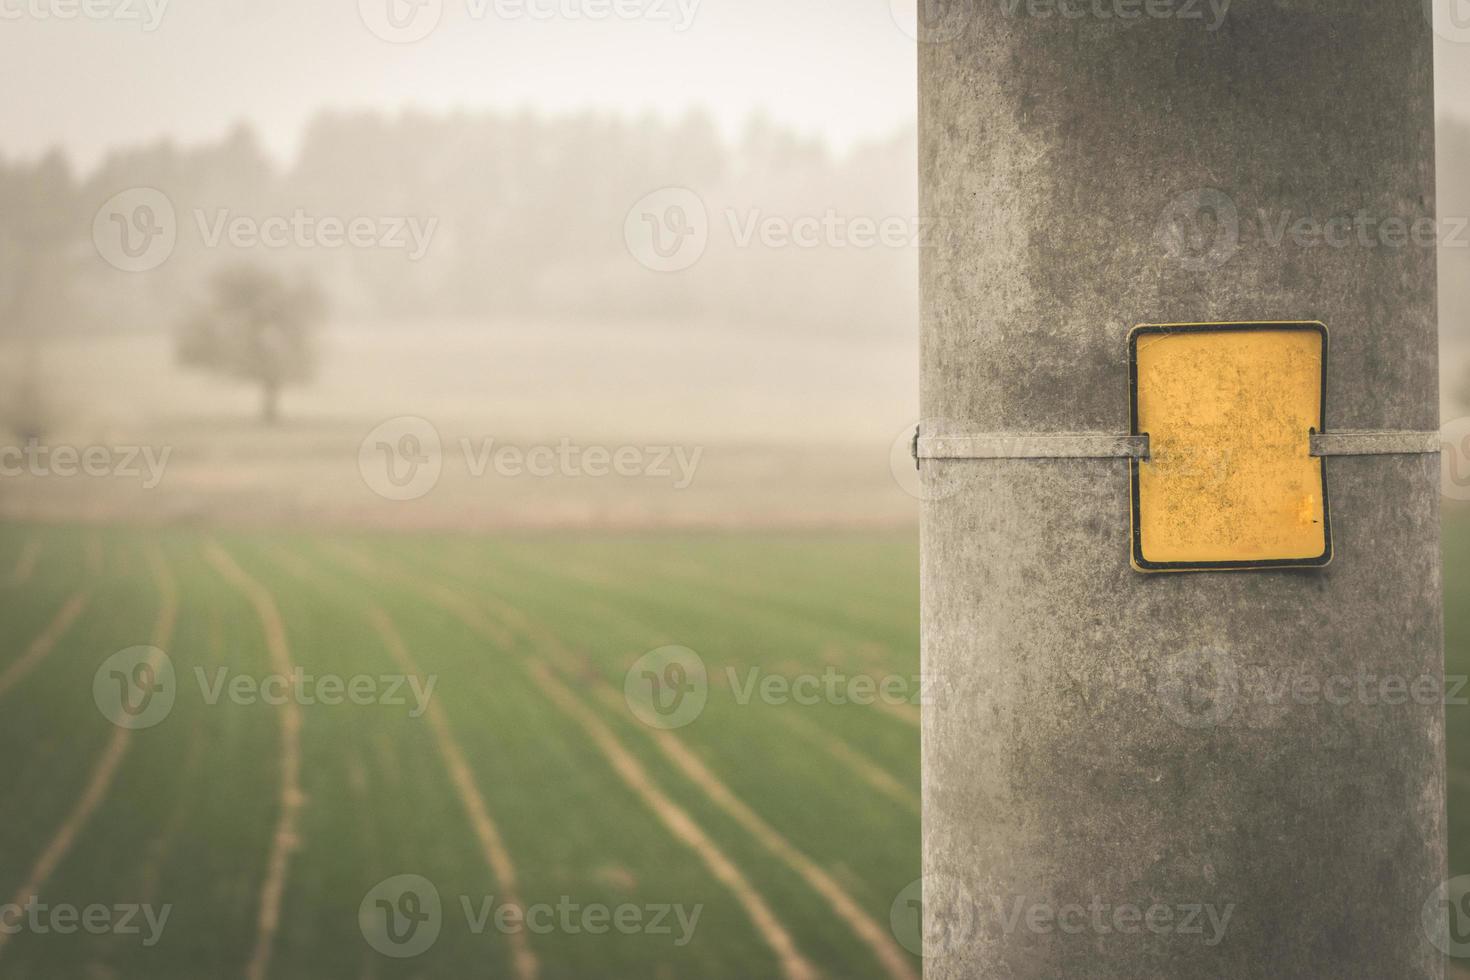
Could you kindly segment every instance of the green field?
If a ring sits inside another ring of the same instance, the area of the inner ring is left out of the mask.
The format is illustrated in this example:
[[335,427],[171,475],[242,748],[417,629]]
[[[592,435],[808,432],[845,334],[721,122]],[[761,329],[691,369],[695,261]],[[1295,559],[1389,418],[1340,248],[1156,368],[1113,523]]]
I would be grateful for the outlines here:
[[[0,530],[0,583],[5,640],[0,667],[0,731],[9,746],[7,790],[0,800],[0,905],[35,894],[48,906],[171,905],[162,935],[62,933],[54,919],[0,938],[0,975],[10,978],[617,976],[621,977],[916,976],[919,966],[890,931],[890,905],[919,872],[918,708],[908,705],[739,703],[748,669],[788,678],[836,667],[846,676],[909,678],[917,672],[917,554],[912,532],[468,536],[219,534],[11,526]],[[438,678],[426,713],[393,703],[315,703],[268,704],[208,694],[217,679],[288,674],[287,665],[314,675]],[[625,674],[644,653],[671,643],[695,650],[709,669],[708,705],[691,725],[668,731],[639,722],[624,697]],[[94,697],[94,676],[113,653],[149,643],[166,651],[175,673],[173,706],[159,725],[134,731],[111,723]],[[368,945],[358,908],[382,880],[416,874],[433,883],[442,904],[438,940],[415,958],[389,958]],[[476,927],[460,899],[477,912],[492,895],[496,906],[573,908],[540,929]],[[670,905],[700,912],[693,926],[634,927]],[[622,931],[577,915],[592,907],[631,909]]]
[[[0,730],[9,745],[8,790],[0,799],[0,903],[171,907],[160,936],[26,928],[0,938],[0,974],[8,978],[337,977],[913,977],[920,965],[890,928],[890,906],[919,873],[918,709],[908,704],[782,704],[738,696],[754,668],[766,679],[818,675],[907,681],[917,670],[917,552],[911,532],[445,535],[155,532],[15,526],[0,528],[0,608],[6,638],[0,663]],[[262,703],[207,694],[198,677],[259,678],[298,667],[311,675],[436,678],[426,712],[405,688],[398,703]],[[668,731],[640,722],[624,696],[630,665],[665,644],[694,649],[708,669],[708,704],[690,725]],[[133,731],[110,722],[93,691],[99,668],[118,650],[149,643],[166,650],[176,678],[172,708],[158,725]],[[437,940],[412,958],[375,951],[359,908],[380,883],[406,874],[432,881],[441,902]],[[1446,529],[1448,672],[1470,675],[1470,521],[1456,516]],[[1452,865],[1470,874],[1470,708],[1449,708]],[[668,911],[662,929],[582,929],[584,909],[633,909],[645,918],[673,905],[700,912],[688,930]],[[548,928],[477,926],[471,908],[572,908]]]

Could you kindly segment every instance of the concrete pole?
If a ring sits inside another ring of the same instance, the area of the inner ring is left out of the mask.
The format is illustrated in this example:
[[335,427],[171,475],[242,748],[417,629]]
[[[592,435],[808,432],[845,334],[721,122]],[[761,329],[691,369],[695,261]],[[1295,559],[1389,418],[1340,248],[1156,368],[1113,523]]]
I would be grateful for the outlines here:
[[[926,458],[922,540],[923,654],[934,697],[925,712],[923,747],[926,976],[984,980],[1441,979],[1444,961],[1423,924],[1446,873],[1438,456],[1420,450],[1327,459],[1335,558],[1327,568],[1144,575],[1130,567],[1129,462],[1123,458],[1057,458],[1028,441],[1027,458]],[[1431,31],[1420,0],[1237,0],[1224,11],[1205,0],[950,0],[920,51],[921,205],[933,233],[923,256],[922,394],[925,437],[1096,432],[1080,449],[1129,432],[1128,332],[1139,323],[1312,320],[1329,326],[1327,429],[1428,432],[1438,429],[1435,248],[1400,232],[1435,215]]]

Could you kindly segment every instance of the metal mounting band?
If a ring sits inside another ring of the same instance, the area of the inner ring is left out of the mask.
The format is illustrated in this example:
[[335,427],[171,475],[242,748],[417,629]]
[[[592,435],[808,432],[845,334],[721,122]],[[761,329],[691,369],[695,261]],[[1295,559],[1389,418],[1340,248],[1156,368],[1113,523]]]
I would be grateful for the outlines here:
[[[1148,459],[1150,437],[1104,433],[988,433],[977,434],[916,437],[914,454],[916,459],[956,460],[969,459],[1071,459],[1104,458]],[[1344,430],[1311,434],[1311,454],[1315,457],[1382,455],[1414,455],[1439,453],[1441,446],[1439,432]]]
[[935,436],[920,436],[917,442],[917,459],[1035,459],[1058,458],[1148,458],[1148,437],[1102,433],[1012,433]]
[[1341,430],[1314,434],[1311,438],[1311,452],[1314,457],[1435,454],[1441,452],[1441,437],[1439,432],[1378,430]]

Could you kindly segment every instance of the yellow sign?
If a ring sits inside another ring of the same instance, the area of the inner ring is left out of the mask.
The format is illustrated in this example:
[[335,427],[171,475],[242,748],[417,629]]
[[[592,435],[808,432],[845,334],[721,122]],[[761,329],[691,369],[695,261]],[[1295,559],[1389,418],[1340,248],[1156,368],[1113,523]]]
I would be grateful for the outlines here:
[[1327,328],[1316,322],[1147,325],[1136,327],[1129,337],[1132,433],[1149,436],[1148,458],[1132,461],[1132,565],[1143,572],[1195,571],[1325,566],[1333,557],[1324,460],[1311,455],[1310,436],[1324,428]]

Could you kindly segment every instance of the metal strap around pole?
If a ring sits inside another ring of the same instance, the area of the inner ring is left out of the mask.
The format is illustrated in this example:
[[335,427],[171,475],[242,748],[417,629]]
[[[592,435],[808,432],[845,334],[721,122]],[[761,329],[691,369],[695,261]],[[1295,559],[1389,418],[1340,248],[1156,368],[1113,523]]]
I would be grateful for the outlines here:
[[1148,437],[1105,433],[991,433],[941,436],[920,436],[917,443],[917,459],[967,459],[1148,458]]
[[1433,454],[1441,451],[1441,437],[1439,432],[1377,430],[1343,430],[1313,434],[1311,438],[1311,454],[1316,457],[1380,455],[1408,455]]
[[[1149,455],[1149,436],[1107,433],[985,433],[941,436],[918,436],[914,453],[916,460],[1013,459],[1093,459],[1110,458],[1147,459]],[[1383,430],[1342,430],[1311,435],[1311,455],[1316,457],[1435,454],[1441,449],[1439,432]]]

